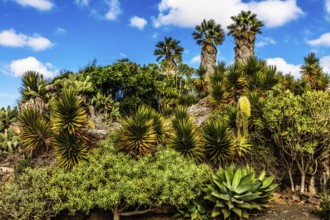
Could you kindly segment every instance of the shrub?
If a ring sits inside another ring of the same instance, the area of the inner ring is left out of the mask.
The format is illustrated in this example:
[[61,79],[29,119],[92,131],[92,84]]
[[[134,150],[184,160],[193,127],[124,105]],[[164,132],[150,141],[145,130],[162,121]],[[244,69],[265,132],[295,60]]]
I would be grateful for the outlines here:
[[16,182],[0,186],[0,219],[48,219],[66,209],[72,214],[79,212],[88,213],[95,208],[112,210],[116,220],[121,215],[131,215],[150,211],[154,208],[166,204],[181,207],[188,204],[197,197],[201,195],[203,185],[209,178],[210,169],[205,165],[196,165],[193,161],[185,159],[172,149],[163,149],[156,152],[155,156],[148,156],[133,160],[125,153],[116,151],[111,141],[105,141],[102,146],[89,154],[87,162],[81,163],[69,170],[61,168],[46,168],[28,169]]
[[231,166],[224,169],[220,167],[220,168],[216,173],[212,175],[211,182],[205,190],[206,196],[203,198],[213,203],[213,208],[211,216],[213,218],[222,217],[225,219],[236,215],[242,218],[249,218],[248,211],[254,209],[260,210],[263,207],[267,207],[267,203],[272,199],[272,195],[277,185],[272,183],[274,177],[265,177],[265,171],[263,171],[256,179],[254,171],[251,167],[247,166],[243,168],[236,168],[233,163]]

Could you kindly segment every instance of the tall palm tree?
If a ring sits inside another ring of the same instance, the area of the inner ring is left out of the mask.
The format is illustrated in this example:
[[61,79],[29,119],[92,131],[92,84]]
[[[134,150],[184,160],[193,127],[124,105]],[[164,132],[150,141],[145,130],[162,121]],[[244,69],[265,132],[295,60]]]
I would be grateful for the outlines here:
[[254,48],[255,44],[256,34],[261,33],[260,27],[264,26],[263,25],[262,21],[257,19],[257,15],[249,11],[242,11],[236,16],[232,16],[233,23],[228,26],[229,31],[228,35],[232,35],[235,39],[235,45],[236,43],[235,52],[235,62],[242,63],[246,62],[249,57],[254,56]]
[[170,73],[172,74],[176,73],[177,69],[177,63],[181,62],[182,58],[182,54],[184,50],[179,44],[181,42],[176,40],[171,37],[165,37],[164,41],[161,41],[156,44],[156,48],[153,55],[157,56],[156,60],[158,61],[162,59],[161,64],[166,73]]
[[197,44],[202,46],[201,55],[201,64],[202,68],[206,70],[206,74],[207,76],[213,73],[214,73],[214,68],[216,64],[216,59],[217,51],[216,46],[222,44],[224,40],[224,32],[220,24],[216,24],[214,20],[212,19],[207,21],[204,19],[201,24],[196,26],[194,32],[192,33],[193,37],[197,42]]
[[311,89],[320,90],[325,90],[328,88],[329,82],[329,78],[324,72],[319,62],[319,58],[317,58],[315,53],[313,52],[312,52],[305,57],[304,58],[304,65],[301,66],[301,72],[303,76],[303,77],[308,83]]

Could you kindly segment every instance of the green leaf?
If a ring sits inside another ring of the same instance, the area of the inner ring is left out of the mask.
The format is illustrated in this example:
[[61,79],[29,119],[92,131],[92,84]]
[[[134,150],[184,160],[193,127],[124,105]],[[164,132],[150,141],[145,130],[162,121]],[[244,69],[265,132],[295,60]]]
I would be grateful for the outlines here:
[[242,175],[242,170],[239,168],[238,168],[235,173],[232,181],[232,185],[231,188],[232,186],[232,191],[235,191],[240,182]]
[[221,213],[223,209],[222,209],[218,207],[214,207],[211,214],[211,217],[214,218],[219,217],[217,216],[221,215]]

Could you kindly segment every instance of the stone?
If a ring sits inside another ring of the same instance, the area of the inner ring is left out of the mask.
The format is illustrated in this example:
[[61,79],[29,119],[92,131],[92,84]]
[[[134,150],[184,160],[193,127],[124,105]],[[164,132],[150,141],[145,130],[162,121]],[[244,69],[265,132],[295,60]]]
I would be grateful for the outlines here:
[[192,117],[198,126],[199,126],[205,121],[206,121],[210,114],[212,110],[212,108],[208,106],[208,97],[201,99],[197,104],[190,106],[187,110],[188,114]]

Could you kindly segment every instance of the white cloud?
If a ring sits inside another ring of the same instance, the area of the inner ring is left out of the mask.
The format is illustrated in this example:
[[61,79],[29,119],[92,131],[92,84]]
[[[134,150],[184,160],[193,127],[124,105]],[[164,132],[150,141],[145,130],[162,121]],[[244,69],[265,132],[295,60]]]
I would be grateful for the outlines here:
[[312,46],[321,46],[330,47],[330,32],[322,34],[319,38],[312,40],[307,41],[307,43],[311,45]]
[[105,18],[111,21],[116,20],[119,14],[121,13],[120,4],[118,0],[109,0],[108,3],[109,7],[109,11],[107,13],[105,17],[107,17]]
[[34,57],[31,56],[26,58],[15,60],[12,61],[3,68],[2,68],[1,72],[11,75],[17,76],[20,77],[24,72],[32,70],[32,71],[36,71],[42,74],[46,78],[51,78],[55,76],[59,71],[50,63],[49,62],[43,63],[38,60]]
[[322,66],[325,73],[330,74],[330,56],[323,56],[325,57],[321,57],[320,60],[320,65]]
[[198,63],[201,62],[201,55],[196,55],[198,56],[193,57],[190,62],[192,64]]
[[325,0],[325,5],[327,13],[330,13],[330,0]]
[[88,6],[90,1],[91,0],[75,0],[75,3],[80,6],[83,7],[84,6]]
[[128,56],[124,53],[122,52],[118,54],[120,55],[118,56],[125,58]]
[[268,45],[275,45],[276,43],[276,42],[273,38],[267,37],[260,37],[260,41],[259,41],[254,45],[257,47],[262,47]]
[[15,33],[17,32],[13,29],[9,29],[0,32],[0,46],[11,47],[15,48],[22,47],[29,47],[36,51],[39,51],[47,49],[53,46],[53,45],[48,39],[41,36],[37,34],[31,35],[33,36],[28,36],[24,34],[20,33]]
[[47,11],[52,9],[54,5],[53,4],[50,0],[15,0],[17,4],[18,4],[25,7],[31,7],[41,11]]
[[275,58],[270,58],[266,59],[267,64],[276,66],[278,71],[280,71],[284,74],[288,74],[289,73],[294,76],[295,79],[300,78],[301,74],[300,73],[300,66],[302,65],[296,65],[287,63],[283,58],[277,57]]
[[147,25],[147,21],[143,18],[137,16],[133,16],[130,20],[130,25],[134,27],[136,27],[141,30],[143,30],[146,25]]
[[179,1],[173,0],[162,0],[158,6],[159,12],[158,17],[152,19],[156,28],[162,25],[174,25],[182,27],[193,27],[198,24],[204,19],[215,19],[217,23],[219,23],[225,28],[232,22],[230,18],[231,16],[236,15],[242,10],[250,10],[258,15],[258,18],[262,20],[267,27],[276,27],[281,26],[292,20],[299,18],[303,13],[302,9],[298,7],[295,0],[272,0],[254,1],[247,3],[240,0],[183,0]]

